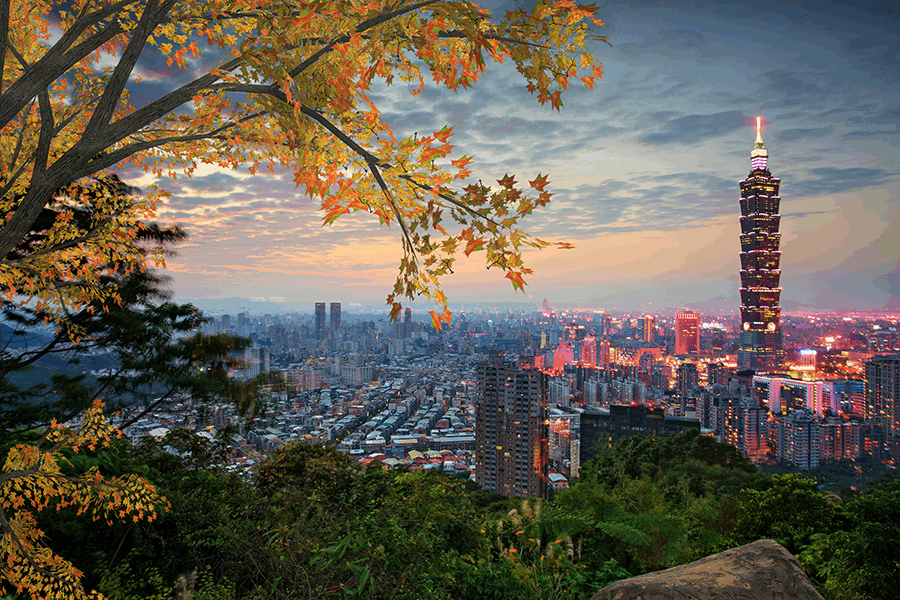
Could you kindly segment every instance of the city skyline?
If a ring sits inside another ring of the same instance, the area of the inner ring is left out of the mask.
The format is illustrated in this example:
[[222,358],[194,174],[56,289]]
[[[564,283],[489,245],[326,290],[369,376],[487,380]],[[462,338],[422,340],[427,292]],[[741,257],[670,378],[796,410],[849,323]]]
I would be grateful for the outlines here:
[[[898,16],[886,4],[855,8],[818,3],[815,11],[766,3],[750,7],[723,3],[704,9],[678,9],[656,2],[606,5],[599,13],[613,48],[600,44],[594,49],[604,64],[604,78],[592,92],[570,88],[560,114],[539,105],[507,68],[492,68],[474,89],[455,94],[425,86],[425,102],[415,102],[399,90],[375,95],[398,133],[431,133],[446,124],[455,125],[454,156],[474,155],[474,177],[490,181],[514,172],[519,182],[549,171],[554,201],[530,220],[529,229],[542,236],[575,242],[576,249],[527,254],[528,265],[535,271],[524,294],[514,292],[500,272],[486,271],[480,258],[460,262],[445,286],[451,303],[484,302],[582,303],[610,309],[658,310],[685,306],[739,310],[739,190],[734,182],[746,176],[746,152],[753,141],[755,116],[762,116],[773,169],[782,180],[782,306],[787,310],[805,308],[869,310],[898,309],[897,207],[900,199],[896,96],[900,93]],[[173,196],[160,211],[159,221],[185,225],[191,237],[167,268],[177,299],[283,297],[287,303],[311,303],[326,298],[378,304],[389,293],[401,252],[398,231],[379,228],[376,221],[355,215],[323,229],[317,206],[296,192],[290,175],[249,178],[246,174],[200,169],[194,178],[162,181]],[[153,178],[125,172],[123,177],[146,188]],[[503,12],[511,3],[484,2],[486,9]]]

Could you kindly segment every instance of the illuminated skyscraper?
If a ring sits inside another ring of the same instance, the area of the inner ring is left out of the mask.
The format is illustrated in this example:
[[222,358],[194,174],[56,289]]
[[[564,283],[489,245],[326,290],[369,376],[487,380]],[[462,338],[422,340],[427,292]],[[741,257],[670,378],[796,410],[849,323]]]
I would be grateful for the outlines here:
[[589,367],[593,367],[597,366],[597,344],[596,339],[592,336],[587,336],[582,342],[581,363]]
[[491,353],[489,360],[476,365],[476,423],[475,427],[476,449],[476,482],[484,488],[506,496],[543,497],[546,493],[548,442],[548,377],[538,370],[522,368],[515,363],[507,362],[501,353]]
[[675,355],[683,355],[698,354],[699,348],[700,314],[692,312],[682,312],[676,314],[675,337]]
[[641,340],[645,342],[654,342],[656,332],[655,317],[647,315],[643,319],[639,319]]
[[747,179],[740,182],[741,194],[741,304],[741,317],[742,325],[738,355],[738,368],[753,369],[759,372],[771,372],[781,368],[784,356],[780,319],[780,236],[779,191],[780,179],[772,177],[767,165],[767,151],[764,147],[761,132],[761,119],[757,116],[757,134],[755,147],[751,153],[751,172]]

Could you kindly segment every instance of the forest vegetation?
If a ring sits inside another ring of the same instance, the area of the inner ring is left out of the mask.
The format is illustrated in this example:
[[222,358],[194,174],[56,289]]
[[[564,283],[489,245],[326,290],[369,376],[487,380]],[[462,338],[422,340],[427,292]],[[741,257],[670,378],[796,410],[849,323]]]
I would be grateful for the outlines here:
[[382,468],[377,462],[364,465],[332,449],[295,443],[275,451],[249,478],[223,469],[224,444],[176,431],[163,441],[148,440],[135,447],[121,440],[93,451],[70,455],[65,471],[73,476],[99,466],[107,476],[138,474],[171,505],[151,521],[94,523],[78,514],[77,506],[39,512],[36,521],[54,547],[70,549],[65,556],[83,575],[83,585],[113,599],[193,597],[199,599],[261,598],[508,599],[585,599],[612,581],[680,564],[759,539],[775,539],[796,556],[826,599],[888,599],[900,584],[900,477],[886,477],[859,491],[844,489],[840,495],[820,490],[817,481],[793,474],[772,476],[760,472],[735,450],[694,432],[668,438],[631,436],[582,466],[580,477],[550,500],[531,498],[508,499],[481,489],[473,482],[438,473]]

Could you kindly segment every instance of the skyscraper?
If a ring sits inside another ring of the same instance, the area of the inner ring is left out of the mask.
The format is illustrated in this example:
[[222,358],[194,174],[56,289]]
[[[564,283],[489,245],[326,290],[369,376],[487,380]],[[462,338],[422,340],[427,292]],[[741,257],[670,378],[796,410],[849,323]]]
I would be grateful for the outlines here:
[[538,370],[523,368],[512,362],[507,362],[502,354],[493,352],[487,361],[476,364],[476,392],[475,396],[476,414],[476,482],[484,488],[505,496],[544,497],[546,492],[548,441],[548,377]]
[[900,442],[900,355],[890,355],[888,356],[876,356],[864,363],[866,378],[866,418],[884,431],[885,439],[890,442]]
[[682,312],[676,314],[675,339],[675,355],[684,355],[697,354],[699,351],[699,342],[700,314],[692,312]]
[[768,155],[761,136],[761,119],[757,116],[757,134],[755,146],[751,153],[751,172],[747,179],[740,182],[741,194],[741,300],[741,327],[738,363],[739,369],[753,369],[760,372],[770,372],[780,369],[784,356],[780,319],[780,219],[779,179],[772,177],[767,165]]
[[326,320],[326,302],[315,302],[315,313],[316,339],[320,340],[325,338]]
[[330,328],[335,332],[340,329],[341,323],[341,302],[331,302],[330,305]]
[[656,328],[655,323],[655,318],[649,315],[639,320],[641,332],[640,333],[642,341],[647,342],[653,342],[655,339]]

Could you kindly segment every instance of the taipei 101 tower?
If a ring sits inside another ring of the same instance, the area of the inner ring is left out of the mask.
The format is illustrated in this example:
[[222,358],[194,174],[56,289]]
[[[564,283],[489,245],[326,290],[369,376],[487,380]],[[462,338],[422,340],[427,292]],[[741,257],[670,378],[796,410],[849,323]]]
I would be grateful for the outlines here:
[[780,317],[780,238],[779,189],[780,179],[772,177],[767,165],[768,153],[763,143],[761,131],[761,119],[757,117],[757,133],[755,146],[751,153],[751,171],[747,179],[740,182],[741,196],[740,204],[741,208],[741,324],[738,369],[753,369],[759,373],[776,371],[782,366],[784,355]]

